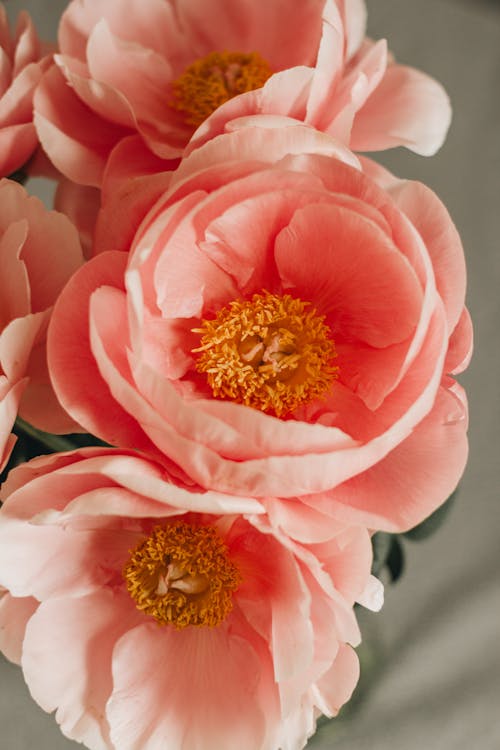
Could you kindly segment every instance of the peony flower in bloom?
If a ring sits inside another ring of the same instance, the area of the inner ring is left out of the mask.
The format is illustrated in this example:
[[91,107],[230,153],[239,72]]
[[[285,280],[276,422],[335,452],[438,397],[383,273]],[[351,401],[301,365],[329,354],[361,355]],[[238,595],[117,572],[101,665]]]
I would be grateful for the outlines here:
[[9,658],[20,663],[32,695],[45,710],[54,711],[63,733],[95,750],[232,749],[237,746],[245,750],[299,750],[313,731],[318,712],[334,715],[350,696],[358,678],[358,660],[351,646],[360,641],[352,604],[375,590],[374,604],[380,605],[380,591],[370,583],[371,544],[366,529],[339,527],[327,541],[319,525],[313,543],[297,543],[270,524],[260,501],[184,487],[171,472],[137,454],[103,449],[90,450],[42,457],[13,470],[3,487],[0,517],[0,646]]
[[50,385],[46,361],[46,331],[53,304],[62,288],[72,274],[82,263],[82,253],[75,230],[64,216],[46,210],[37,198],[28,196],[23,188],[15,182],[4,179],[0,183],[0,257],[1,261],[0,288],[0,461],[2,468],[8,458],[14,438],[9,434],[18,412],[23,418],[43,429],[58,432],[71,431],[75,424],[59,405]]
[[[55,56],[56,65],[45,75],[35,98],[35,120],[42,145],[58,169],[76,183],[100,186],[110,152],[126,137],[136,133],[156,156],[166,160],[177,159],[199,126],[198,140],[205,140],[221,130],[225,121],[247,114],[270,113],[298,118],[362,150],[404,145],[428,155],[441,146],[450,121],[450,107],[444,90],[425,74],[390,62],[384,40],[376,44],[364,39],[366,12],[363,0],[302,0],[294,5],[291,19],[289,0],[270,0],[264,4],[235,0],[229,5],[223,0],[148,0],[147,6],[138,0],[106,0],[97,4],[88,0],[72,0],[62,17],[59,29],[60,54]],[[204,122],[216,111],[215,119]]]
[[103,252],[77,273],[58,300],[49,333],[49,362],[54,385],[63,405],[87,430],[116,445],[137,447],[157,457],[168,456],[202,487],[231,493],[283,497],[307,496],[301,501],[331,516],[389,530],[411,528],[444,501],[459,481],[467,455],[465,394],[450,375],[465,367],[471,344],[470,321],[464,308],[465,270],[461,242],[445,208],[430,190],[419,183],[401,182],[367,164],[374,176],[361,172],[354,157],[322,134],[303,127],[243,127],[209,142],[183,161],[165,194],[144,219],[130,253]]
[[38,144],[38,139],[33,122],[33,97],[34,91],[50,61],[49,57],[42,57],[43,53],[41,45],[30,17],[24,10],[19,14],[14,34],[10,30],[5,5],[0,2],[0,177],[7,176],[23,166],[32,155]]

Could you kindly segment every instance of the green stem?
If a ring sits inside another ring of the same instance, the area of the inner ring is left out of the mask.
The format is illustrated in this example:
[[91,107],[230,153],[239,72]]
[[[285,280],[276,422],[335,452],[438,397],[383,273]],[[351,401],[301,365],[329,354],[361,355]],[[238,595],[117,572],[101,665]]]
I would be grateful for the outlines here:
[[15,423],[16,427],[27,435],[41,443],[55,452],[62,452],[74,450],[78,447],[66,438],[39,430],[34,427],[18,416]]

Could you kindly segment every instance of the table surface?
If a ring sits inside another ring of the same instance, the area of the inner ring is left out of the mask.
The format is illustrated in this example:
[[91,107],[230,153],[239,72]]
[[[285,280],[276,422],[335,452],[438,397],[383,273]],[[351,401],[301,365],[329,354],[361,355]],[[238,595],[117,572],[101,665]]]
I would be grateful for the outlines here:
[[[310,742],[311,750],[387,750],[498,750],[500,744],[499,698],[500,694],[500,508],[498,489],[500,402],[499,390],[500,356],[499,338],[500,318],[500,225],[500,2],[491,0],[368,0],[369,32],[375,38],[386,37],[398,60],[425,70],[440,80],[450,93],[455,115],[446,145],[430,160],[399,150],[379,157],[398,175],[423,180],[438,193],[447,206],[463,238],[469,271],[468,303],[475,323],[475,356],[469,370],[461,379],[471,397],[470,460],[455,507],[445,526],[432,539],[416,544],[406,543],[407,569],[400,583],[386,589],[386,603],[382,613],[362,617],[369,645],[375,641],[379,659],[376,678],[362,694],[356,711],[341,722],[331,723]],[[45,715],[31,699],[19,668],[0,658],[0,750],[71,750],[81,746],[62,737],[52,716]],[[58,0],[8,0],[5,5],[12,17],[24,6],[32,15],[42,35],[54,39],[58,14],[67,4]]]

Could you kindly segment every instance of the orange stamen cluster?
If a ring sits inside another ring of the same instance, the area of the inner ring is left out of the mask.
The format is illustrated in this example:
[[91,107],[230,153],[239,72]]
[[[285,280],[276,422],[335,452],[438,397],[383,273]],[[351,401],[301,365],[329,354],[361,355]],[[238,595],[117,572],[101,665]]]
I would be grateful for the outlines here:
[[192,63],[172,85],[173,93],[172,107],[185,114],[185,124],[198,126],[221,105],[235,96],[262,87],[272,73],[268,63],[256,52],[248,53],[226,52],[214,52]]
[[138,609],[151,616],[161,625],[171,624],[180,629],[189,625],[213,627],[221,623],[232,609],[232,594],[242,581],[239,571],[229,558],[227,547],[213,526],[198,526],[180,521],[163,526],[156,526],[150,535],[133,550],[130,558],[123,571],[126,586]]
[[330,330],[323,319],[310,304],[287,294],[280,296],[265,292],[253,296],[250,301],[236,300],[221,309],[213,320],[203,320],[201,328],[193,330],[201,335],[201,344],[194,352],[199,354],[195,369],[205,374],[215,397],[234,401],[282,417],[301,406],[326,395],[339,371],[332,363],[336,353]]

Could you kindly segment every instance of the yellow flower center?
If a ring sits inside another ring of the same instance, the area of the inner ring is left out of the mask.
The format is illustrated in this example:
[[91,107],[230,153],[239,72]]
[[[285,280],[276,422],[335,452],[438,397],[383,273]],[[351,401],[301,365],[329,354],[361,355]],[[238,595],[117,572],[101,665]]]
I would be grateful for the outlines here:
[[264,292],[254,295],[250,301],[236,300],[221,309],[213,320],[202,320],[202,327],[193,331],[201,334],[201,346],[192,351],[200,354],[196,363],[197,371],[205,374],[215,397],[234,401],[281,417],[301,406],[326,395],[339,370],[332,363],[336,353],[330,330],[323,319],[309,303],[288,295],[280,296]]
[[171,624],[180,629],[190,625],[213,627],[221,623],[232,609],[232,594],[241,582],[240,572],[228,557],[228,549],[214,528],[210,526],[198,526],[180,521],[164,526],[155,527],[150,535],[133,550],[123,572],[127,588],[138,609],[151,616],[161,625]]
[[214,52],[193,62],[173,84],[173,97],[172,106],[185,114],[185,124],[198,126],[216,109],[225,102],[237,95],[262,87],[272,73],[268,63],[256,52],[248,53],[226,52]]

